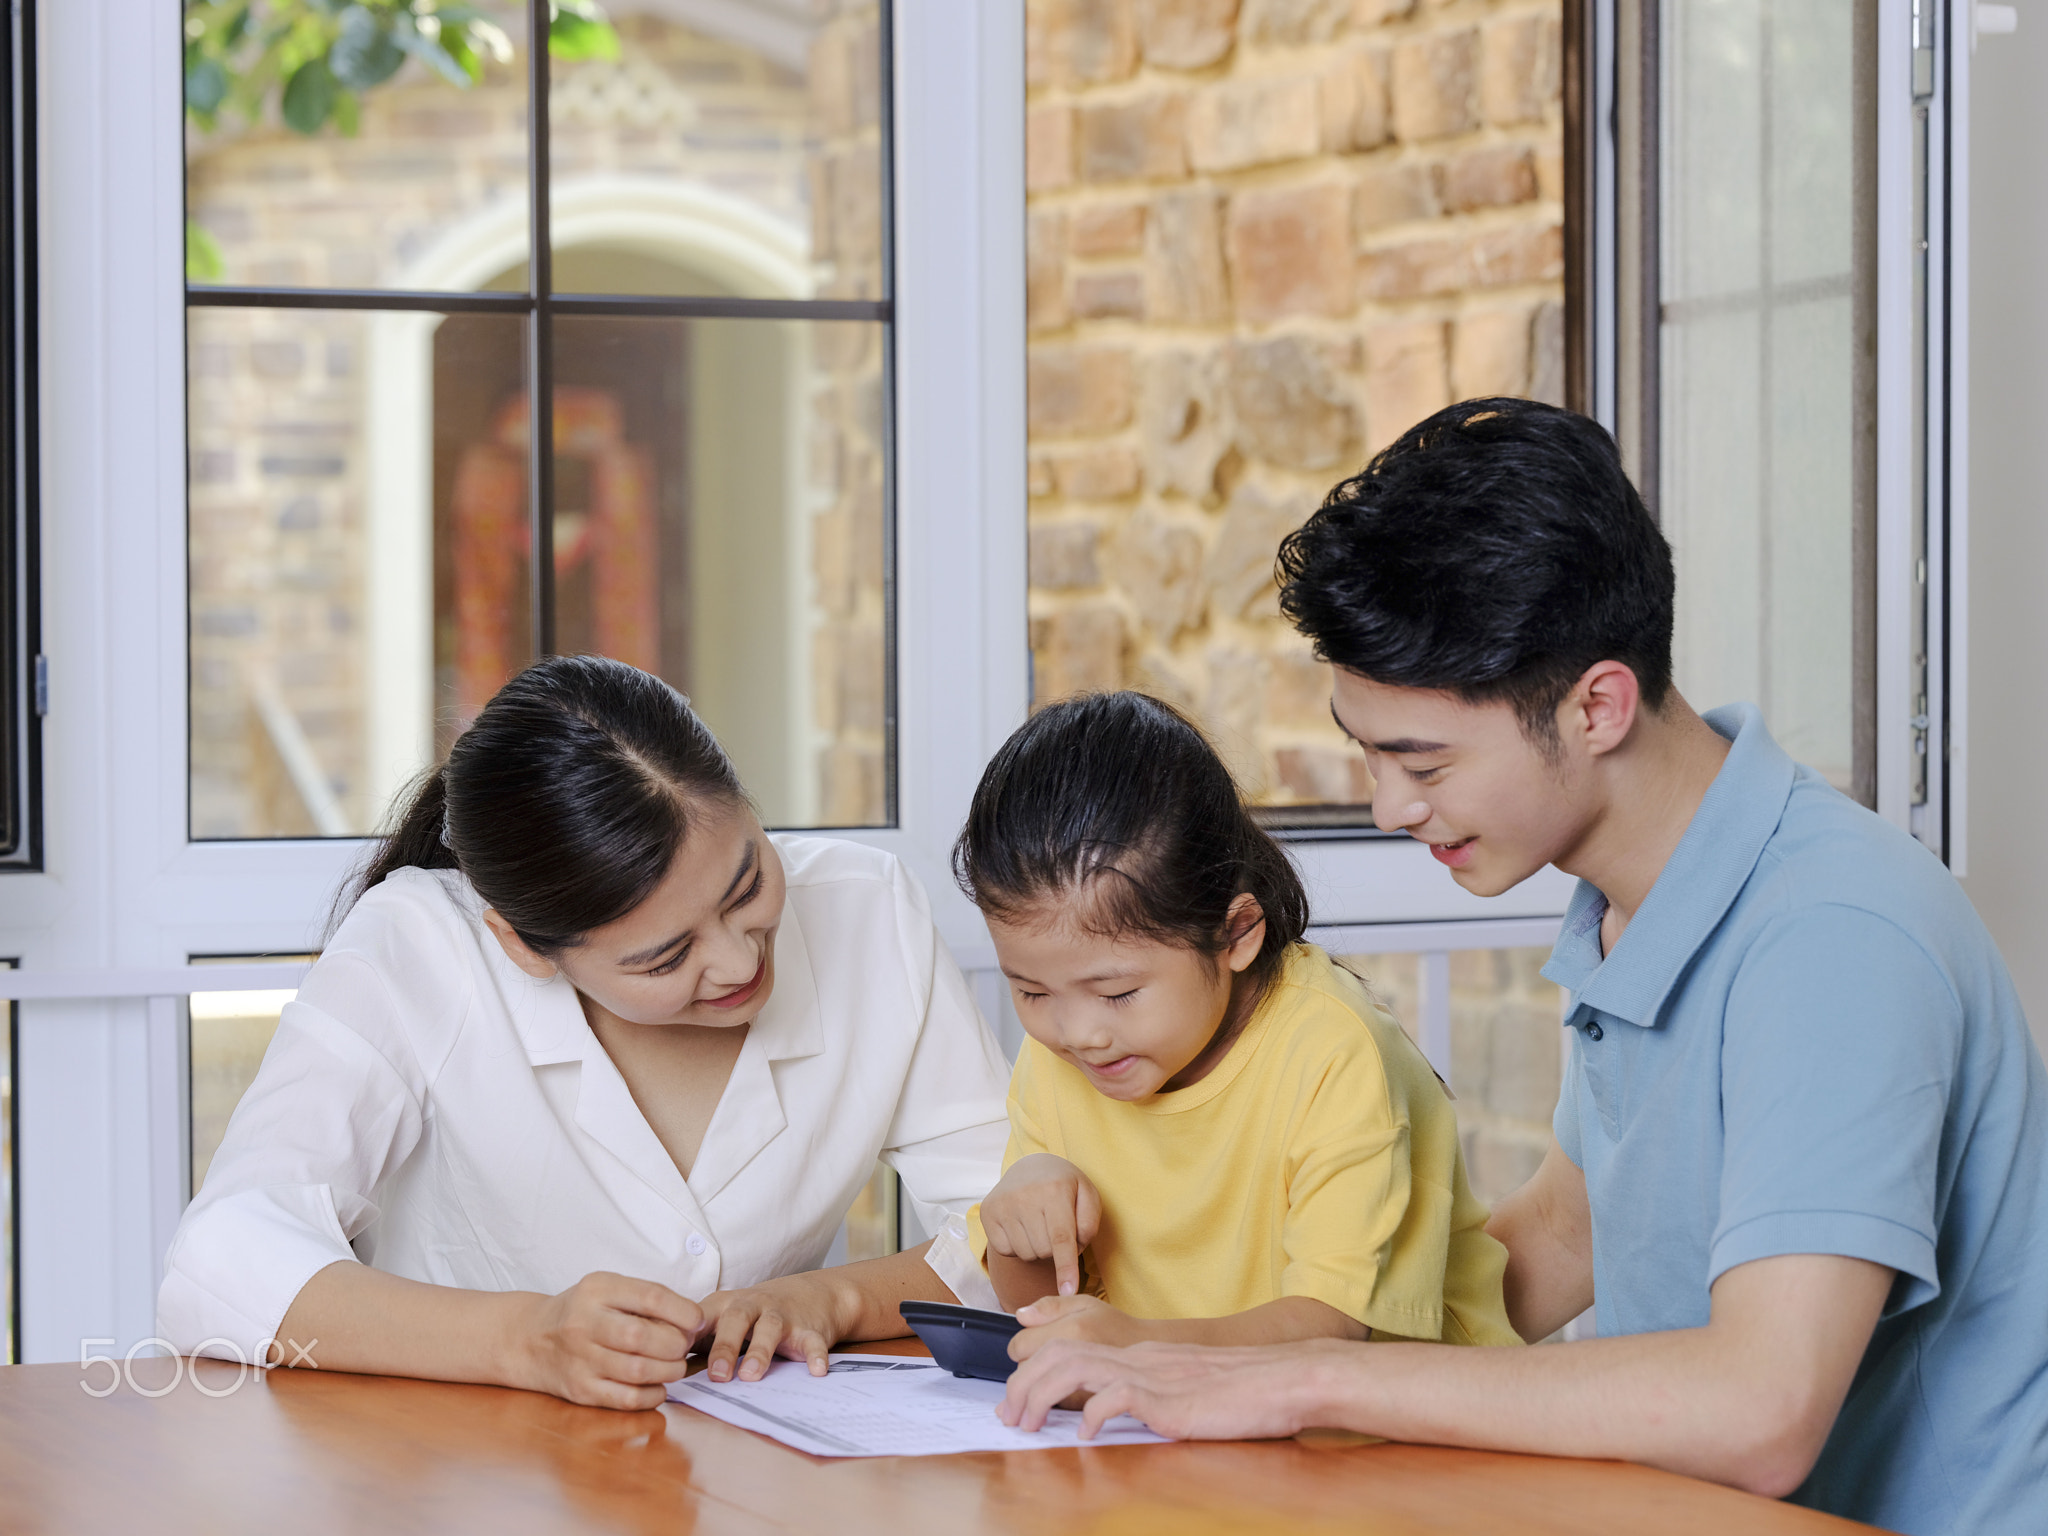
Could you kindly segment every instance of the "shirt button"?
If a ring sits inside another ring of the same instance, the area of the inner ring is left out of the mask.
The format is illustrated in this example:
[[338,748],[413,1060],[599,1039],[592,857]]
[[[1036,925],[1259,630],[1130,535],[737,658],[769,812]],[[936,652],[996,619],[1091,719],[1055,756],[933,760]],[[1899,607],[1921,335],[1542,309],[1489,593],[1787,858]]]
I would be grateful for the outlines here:
[[1604,1031],[1599,1021],[1589,1021],[1585,1027],[1585,1037],[1596,1043],[1604,1038]]
[[966,1223],[956,1216],[947,1223],[947,1235],[955,1241],[964,1241],[968,1239],[969,1233]]
[[692,1232],[688,1238],[686,1244],[687,1251],[693,1256],[702,1256],[707,1250],[708,1245],[702,1235]]

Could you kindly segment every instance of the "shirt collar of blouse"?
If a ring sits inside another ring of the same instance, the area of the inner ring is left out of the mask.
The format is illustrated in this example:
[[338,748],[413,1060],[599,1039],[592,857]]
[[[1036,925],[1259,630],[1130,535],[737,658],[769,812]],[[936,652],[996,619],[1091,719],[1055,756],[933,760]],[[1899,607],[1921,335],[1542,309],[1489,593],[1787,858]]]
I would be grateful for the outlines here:
[[1593,1013],[1648,1028],[1658,1024],[1666,1002],[1685,969],[1736,900],[1781,821],[1798,769],[1769,733],[1756,706],[1737,703],[1705,714],[1706,723],[1731,741],[1729,753],[1677,847],[1611,954],[1601,956],[1599,928],[1608,902],[1596,887],[1581,880],[1568,909],[1557,945],[1541,973],[1574,995],[1566,1024],[1581,1027]]

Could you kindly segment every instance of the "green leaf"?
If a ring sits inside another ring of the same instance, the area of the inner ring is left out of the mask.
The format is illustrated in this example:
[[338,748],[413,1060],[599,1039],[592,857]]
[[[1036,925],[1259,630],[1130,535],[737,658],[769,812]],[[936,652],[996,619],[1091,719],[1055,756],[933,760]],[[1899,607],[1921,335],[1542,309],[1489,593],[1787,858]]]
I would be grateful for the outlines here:
[[422,33],[409,16],[401,16],[393,23],[392,36],[397,46],[405,53],[422,60],[450,83],[460,88],[468,88],[472,78],[439,41]]
[[185,225],[186,245],[185,267],[188,281],[217,284],[225,273],[225,262],[218,244],[203,226],[188,218]]
[[622,56],[618,35],[608,23],[588,21],[579,17],[559,14],[549,25],[549,52],[552,57],[573,61],[591,59],[617,60]]
[[617,61],[621,56],[620,41],[603,8],[593,0],[550,0],[549,50],[550,56],[569,60],[602,59]]
[[282,93],[281,111],[287,125],[301,134],[310,135],[317,132],[333,112],[342,88],[324,59],[313,59],[299,66],[289,77]]
[[345,90],[338,92],[334,106],[333,117],[338,130],[345,137],[353,138],[357,135],[360,125],[360,99],[355,93]]
[[350,6],[341,16],[339,34],[328,53],[328,64],[334,76],[342,85],[358,90],[373,88],[391,77],[404,63],[406,52],[394,38],[388,21],[359,4]]
[[251,19],[251,8],[245,5],[232,17],[223,33],[220,45],[222,52],[228,52],[237,47],[247,33]]
[[228,72],[219,59],[202,55],[193,57],[196,50],[188,50],[188,62],[185,74],[184,91],[186,108],[199,117],[210,122],[226,98],[231,84]]

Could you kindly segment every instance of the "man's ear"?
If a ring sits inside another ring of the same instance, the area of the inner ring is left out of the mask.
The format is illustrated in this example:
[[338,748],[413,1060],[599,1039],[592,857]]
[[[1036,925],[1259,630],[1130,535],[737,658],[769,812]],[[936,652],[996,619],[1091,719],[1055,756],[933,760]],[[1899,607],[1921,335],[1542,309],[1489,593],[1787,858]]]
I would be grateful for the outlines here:
[[559,971],[554,963],[532,949],[503,917],[493,909],[487,908],[483,914],[484,920],[513,964],[528,975],[540,980],[551,980]]
[[1603,660],[1588,668],[1559,708],[1558,722],[1561,739],[1568,744],[1576,743],[1588,756],[1602,756],[1618,748],[1629,735],[1641,707],[1640,685],[1632,669],[1617,660]]
[[1234,899],[1226,915],[1224,930],[1227,942],[1224,958],[1231,972],[1243,972],[1256,959],[1264,944],[1266,918],[1260,903],[1249,893],[1242,893]]

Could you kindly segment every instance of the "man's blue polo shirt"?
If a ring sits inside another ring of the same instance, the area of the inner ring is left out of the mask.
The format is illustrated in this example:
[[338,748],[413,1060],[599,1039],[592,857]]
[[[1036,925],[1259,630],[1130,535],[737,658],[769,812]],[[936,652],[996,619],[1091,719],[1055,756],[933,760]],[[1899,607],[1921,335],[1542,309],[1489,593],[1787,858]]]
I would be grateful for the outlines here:
[[2002,960],[1960,888],[1928,850],[1788,759],[1750,705],[1707,715],[1732,748],[1674,854],[1609,956],[1600,953],[1601,893],[1581,882],[1545,974],[1571,992],[1572,1055],[1554,1122],[1560,1145],[1585,1174],[1593,1225],[1597,1325],[1602,1336],[1688,1328],[1709,1322],[1711,1284],[1739,1264],[1785,1254],[1852,1255],[1896,1270],[1893,1292],[1822,1456],[1794,1501],[1916,1535],[2048,1531],[2048,1081]]

